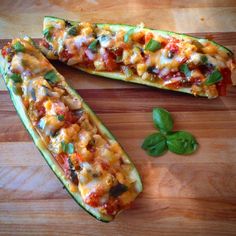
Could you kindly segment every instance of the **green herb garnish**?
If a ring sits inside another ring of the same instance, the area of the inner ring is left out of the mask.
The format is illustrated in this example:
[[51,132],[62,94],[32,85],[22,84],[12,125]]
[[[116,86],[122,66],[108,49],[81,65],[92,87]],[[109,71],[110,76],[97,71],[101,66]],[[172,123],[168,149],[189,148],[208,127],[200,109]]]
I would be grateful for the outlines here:
[[88,47],[88,49],[90,49],[93,53],[97,52],[97,49],[98,41],[96,38],[93,42],[92,41]]
[[53,28],[54,27],[50,27],[45,29],[44,28],[43,33],[44,37],[49,41],[53,40],[52,39],[52,32],[51,32]]
[[161,131],[150,135],[146,137],[141,147],[146,151],[148,155],[153,156],[160,156],[164,154],[168,150],[174,153],[179,154],[191,154],[197,150],[198,144],[194,136],[187,132],[183,131],[178,131],[174,132],[172,131],[173,127],[173,120],[170,114],[167,110],[160,108],[153,108],[153,120],[156,128],[157,128]]
[[167,149],[166,138],[162,133],[155,133],[145,138],[145,139],[142,145],[142,148],[149,154],[147,155],[154,156],[159,156],[163,154]]
[[162,108],[154,108],[153,111],[153,118],[154,124],[158,130],[159,129],[163,133],[171,131],[173,128],[173,120],[169,112],[166,110]]
[[70,154],[74,153],[74,147],[73,143],[67,143],[63,141],[61,143],[62,151],[66,153]]
[[205,85],[211,85],[216,83],[222,80],[223,78],[219,70],[215,69],[207,78],[205,82]]
[[16,52],[24,52],[25,50],[25,49],[24,45],[19,42],[17,42],[13,45],[13,49],[14,48]]
[[145,50],[153,52],[157,51],[157,50],[161,49],[161,43],[153,39],[150,39],[150,40],[146,46],[145,45]]
[[130,38],[133,33],[134,33],[136,28],[131,28],[133,29],[128,30],[124,36],[124,42],[127,43],[130,41]]
[[60,121],[64,121],[64,115],[57,115],[57,119]]
[[22,82],[22,80],[21,75],[15,73],[11,75],[8,77],[16,83],[21,82]]
[[59,78],[54,70],[50,70],[52,71],[48,71],[44,76],[45,79],[49,82],[53,84],[57,83],[60,79]]
[[190,154],[194,152],[197,148],[198,144],[196,140],[193,135],[187,132],[183,131],[179,131],[175,132],[171,133],[173,134],[167,135],[167,145],[169,150],[174,153],[179,154]]
[[191,70],[190,72],[189,68],[187,64],[182,64],[180,67],[180,71],[186,75],[184,76],[188,77],[186,78],[191,77]]
[[208,59],[206,55],[202,55],[200,59],[202,64],[206,64],[208,61]]

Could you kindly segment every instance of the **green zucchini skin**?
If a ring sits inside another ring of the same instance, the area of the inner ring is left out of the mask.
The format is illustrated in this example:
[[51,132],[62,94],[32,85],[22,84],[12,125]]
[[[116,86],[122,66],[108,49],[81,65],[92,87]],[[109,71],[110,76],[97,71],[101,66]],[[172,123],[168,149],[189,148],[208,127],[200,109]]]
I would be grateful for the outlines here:
[[[101,76],[112,79],[117,80],[121,80],[127,82],[135,83],[162,89],[176,91],[186,93],[193,95],[191,90],[192,89],[188,87],[172,88],[166,87],[161,84],[155,83],[145,80],[140,79],[139,75],[133,75],[131,79],[127,79],[123,73],[119,72],[114,72],[98,71],[79,66],[80,65],[73,65],[74,68],[81,70],[90,74]],[[214,41],[197,37],[191,36],[186,34],[182,34],[169,31],[159,30],[144,27],[143,29],[149,31],[153,33],[157,33],[164,36],[173,36],[180,39],[185,38],[197,40],[204,40],[204,42],[210,42],[214,45],[219,49],[225,52],[232,59],[234,55],[233,52],[227,48],[219,44]],[[66,20],[61,18],[50,16],[45,16],[44,19],[43,29],[45,30],[47,28],[46,25],[50,22],[61,22],[72,25],[72,26],[80,23],[76,21]],[[97,23],[96,26],[101,27],[108,25],[112,31],[117,31],[123,29],[127,31],[136,27],[131,25],[121,24],[111,24]],[[57,55],[52,55],[48,49],[40,45],[41,51],[50,59],[55,60],[59,59]],[[207,97],[209,96],[203,92],[198,94],[198,96]]]
[[[10,63],[4,59],[0,49],[0,73],[5,83],[10,96],[11,100],[20,119],[25,128],[30,135],[34,143],[41,154],[51,169],[60,181],[65,187],[67,191],[71,196],[85,211],[98,220],[107,223],[113,220],[114,218],[113,216],[101,214],[99,211],[87,205],[83,202],[79,193],[77,192],[71,192],[69,188],[70,184],[70,180],[67,179],[63,171],[53,156],[50,152],[45,145],[36,129],[32,125],[22,101],[21,96],[17,95],[14,91],[14,83],[7,78],[7,74]],[[111,132],[105,127],[100,119],[96,115],[92,110],[84,101],[80,95],[65,82],[64,78],[59,74],[61,78],[62,82],[61,83],[67,92],[78,99],[82,100],[82,106],[84,110],[88,113],[91,119],[97,127],[101,133],[103,135],[111,141],[115,141],[115,138]],[[126,159],[130,162],[136,177],[136,182],[138,190],[137,195],[142,192],[143,188],[141,178],[137,170],[129,157],[122,147],[122,153]],[[41,55],[43,57],[40,51],[36,46],[35,42],[29,37],[23,38],[30,42]]]

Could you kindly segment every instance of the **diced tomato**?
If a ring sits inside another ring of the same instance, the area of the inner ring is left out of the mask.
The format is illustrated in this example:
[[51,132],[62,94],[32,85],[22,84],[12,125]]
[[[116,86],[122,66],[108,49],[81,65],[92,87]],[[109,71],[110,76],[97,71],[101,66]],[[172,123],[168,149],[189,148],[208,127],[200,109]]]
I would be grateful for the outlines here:
[[43,117],[45,114],[45,107],[43,106],[44,100],[42,100],[40,101],[35,103],[35,108],[37,109],[39,116],[39,118]]
[[80,154],[76,153],[75,152],[76,157],[80,163],[86,161],[84,159]]
[[120,48],[115,48],[113,51],[113,53],[117,56],[122,56],[123,52],[123,48],[118,47]]
[[69,53],[67,49],[65,49],[61,52],[60,52],[59,56],[61,56],[59,57],[67,61],[68,60],[72,57],[73,57],[73,54]]
[[224,82],[227,84],[232,84],[231,76],[231,72],[229,68],[224,68],[219,71],[221,72]]
[[44,39],[43,39],[40,41],[40,45],[48,49],[49,49],[50,46],[48,42]]
[[61,166],[63,166],[65,163],[65,161],[68,156],[68,155],[64,153],[61,153],[57,155],[56,158],[56,159]]
[[177,53],[179,50],[179,46],[176,44],[180,41],[178,39],[174,38],[172,38],[166,46],[166,48],[172,52],[173,53]]
[[100,197],[103,195],[103,191],[101,189],[97,189],[96,192],[93,192],[90,194],[89,195],[85,200],[85,203],[93,207],[97,207],[101,205],[100,201]]
[[228,84],[232,84],[231,77],[231,72],[228,68],[224,68],[220,70],[221,74],[223,78],[220,82],[216,84],[217,89],[219,94],[219,96],[226,96],[227,86]]
[[101,162],[101,165],[104,170],[109,170],[110,166],[109,164],[105,162]]
[[114,199],[110,200],[109,200],[107,204],[106,202],[103,206],[106,211],[108,215],[114,215],[118,212],[119,208],[119,201],[118,199],[112,200]]
[[74,116],[71,111],[67,111],[69,112],[64,113],[64,119],[66,128],[67,127],[72,124],[77,122],[78,118],[77,120],[77,117]]
[[4,47],[1,51],[2,56],[5,58],[7,56],[7,52],[5,48]]
[[145,34],[145,44],[146,44],[153,38],[153,34],[151,32],[147,32],[149,33]]
[[103,59],[105,63],[107,71],[113,71],[117,69],[118,68],[118,64],[116,62],[116,56],[112,53],[108,51],[105,51],[107,52],[103,54]]

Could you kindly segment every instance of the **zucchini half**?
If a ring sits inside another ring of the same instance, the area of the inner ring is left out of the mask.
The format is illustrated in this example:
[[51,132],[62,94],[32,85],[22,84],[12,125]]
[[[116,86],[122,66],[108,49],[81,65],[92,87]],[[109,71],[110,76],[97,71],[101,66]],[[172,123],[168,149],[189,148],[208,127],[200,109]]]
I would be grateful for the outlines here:
[[[215,84],[210,86],[206,85],[200,85],[205,88],[201,90],[197,89],[193,91],[193,88],[188,86],[167,86],[162,81],[158,80],[154,83],[152,79],[144,79],[140,76],[135,73],[127,76],[127,74],[121,71],[107,71],[106,69],[102,70],[92,69],[86,66],[86,62],[84,62],[71,65],[74,67],[81,70],[91,74],[128,82],[136,83],[163,89],[171,90],[212,98],[216,97],[219,95]],[[68,62],[64,60],[58,55],[64,46],[64,40],[66,36],[65,32],[60,38],[56,47],[54,42],[58,40],[58,36],[54,37],[49,34],[51,30],[57,33],[62,29],[63,33],[63,26],[65,31],[68,31],[68,29],[79,24],[81,22],[72,21],[50,16],[45,16],[43,26],[44,38],[44,42],[46,42],[48,47],[46,47],[44,43],[41,43],[40,46],[41,51],[50,59],[57,59],[61,60],[66,63]],[[168,31],[157,30],[146,28],[140,27],[146,33],[151,33],[158,38],[159,36],[167,38],[173,37],[179,40],[187,40],[191,45],[193,41],[197,47],[201,47],[204,45],[209,45],[214,47],[217,51],[217,56],[222,55],[224,66],[228,71],[229,74],[234,69],[233,56],[233,52],[227,48],[212,41],[191,36],[185,34],[181,34]],[[126,32],[126,33],[136,29],[138,27],[134,26],[121,24],[103,24],[99,23],[94,25],[100,29],[103,29],[109,26],[109,30],[115,34],[121,30]],[[223,84],[224,77],[221,84],[218,83],[218,85],[224,84],[225,87],[228,82],[229,83],[229,77],[227,82],[225,80]],[[214,67],[218,68],[218,64]],[[204,80],[202,83],[204,84]],[[216,90],[213,92],[211,91]]]
[[[26,109],[23,102],[22,95],[17,88],[17,83],[8,77],[12,66],[10,61],[4,54],[7,52],[3,52],[4,48],[0,52],[0,70],[3,80],[4,80],[10,95],[10,97],[17,112],[23,124],[28,132],[32,138],[36,146],[40,152],[43,156],[45,160],[57,177],[65,187],[68,192],[79,205],[87,212],[98,220],[105,222],[109,222],[114,219],[114,215],[103,214],[97,209],[86,204],[82,199],[79,191],[71,191],[71,181],[65,174],[63,170],[53,156],[51,150],[50,152],[45,143],[42,138],[43,138],[42,134],[39,132],[39,128],[34,125],[31,121],[29,117]],[[78,93],[67,84],[63,76],[59,74],[56,70],[45,58],[37,47],[33,40],[28,37],[24,37],[24,39],[13,39],[18,42],[22,42],[19,40],[23,40],[31,45],[31,52],[27,55],[32,55],[37,54],[37,56],[41,61],[45,60],[56,73],[56,74],[60,80],[60,86],[71,96],[81,101],[81,105],[83,109],[89,116],[90,121],[94,124],[98,131],[100,135],[106,139],[110,143],[114,143],[119,145],[121,152],[122,157],[130,166],[130,174],[132,171],[132,177],[135,178],[135,189],[137,193],[135,197],[142,191],[142,185],[141,178],[138,172],[129,157],[123,149],[117,142],[114,137],[108,129],[103,125],[101,121],[86,103]]]

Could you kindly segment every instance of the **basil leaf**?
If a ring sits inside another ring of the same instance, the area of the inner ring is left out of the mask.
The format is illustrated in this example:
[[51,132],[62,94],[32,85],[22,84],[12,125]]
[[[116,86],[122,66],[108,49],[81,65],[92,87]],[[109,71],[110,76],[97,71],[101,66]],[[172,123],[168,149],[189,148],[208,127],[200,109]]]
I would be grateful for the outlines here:
[[135,28],[131,28],[133,29],[128,30],[124,36],[124,42],[127,43],[131,40],[130,39],[131,35],[135,32]]
[[147,155],[154,156],[159,156],[161,155],[167,150],[166,139],[164,135],[160,133],[155,133],[145,138],[145,139],[141,147],[149,154]]
[[16,83],[21,82],[22,82],[22,80],[21,75],[15,73],[11,75],[8,77]]
[[88,47],[88,49],[90,49],[93,53],[97,52],[97,47],[98,41],[96,38],[93,42],[92,41]]
[[43,33],[44,37],[49,41],[53,40],[52,39],[52,35],[51,31],[53,28],[54,27],[49,27],[45,29],[44,28]]
[[215,69],[207,78],[205,82],[205,85],[211,85],[216,83],[222,80],[223,78],[219,70]]
[[162,108],[154,108],[153,111],[153,120],[156,127],[162,132],[168,132],[172,130],[173,128],[173,120],[169,112],[166,110]]
[[186,77],[191,77],[191,70],[190,72],[189,68],[187,64],[182,64],[180,67],[180,71],[185,74]]
[[187,132],[183,131],[179,131],[175,132],[171,133],[173,134],[167,135],[167,145],[169,150],[174,153],[179,154],[191,154],[197,150],[198,144],[194,136],[191,134]]
[[13,45],[13,49],[14,48],[16,52],[24,52],[25,50],[25,49],[24,45],[19,42],[17,42]]
[[145,50],[147,50],[153,52],[157,51],[157,50],[161,49],[161,43],[158,42],[158,41],[151,39],[150,40],[146,46],[145,45]]
[[64,121],[64,115],[57,115],[57,119],[60,121]]
[[45,79],[50,82],[54,84],[55,83],[59,81],[60,80],[58,76],[57,75],[54,70],[50,70],[52,71],[48,71],[44,76]]
[[77,34],[77,26],[73,26],[69,28],[68,33],[69,35],[76,36]]
[[206,64],[208,61],[208,60],[207,56],[203,55],[200,57],[200,59],[202,64]]

